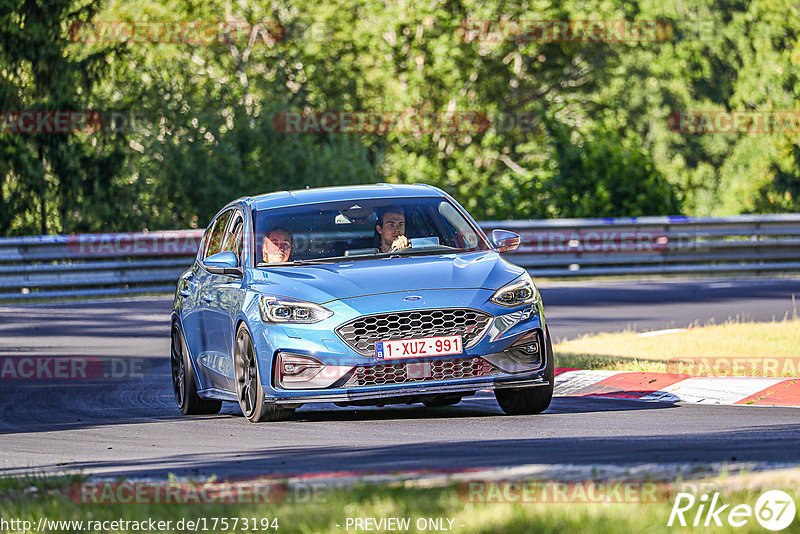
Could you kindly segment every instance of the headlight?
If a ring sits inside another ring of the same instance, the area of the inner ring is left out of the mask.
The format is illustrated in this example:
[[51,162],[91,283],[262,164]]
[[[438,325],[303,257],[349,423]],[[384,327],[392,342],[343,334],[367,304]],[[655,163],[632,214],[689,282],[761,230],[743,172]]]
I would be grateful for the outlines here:
[[513,282],[501,288],[491,297],[490,301],[501,306],[508,307],[515,307],[528,304],[534,304],[538,302],[539,298],[538,292],[529,274],[527,272]]
[[328,318],[333,315],[333,312],[319,305],[313,303],[288,299],[280,299],[270,296],[261,296],[259,303],[260,312],[263,321],[269,323],[315,323]]

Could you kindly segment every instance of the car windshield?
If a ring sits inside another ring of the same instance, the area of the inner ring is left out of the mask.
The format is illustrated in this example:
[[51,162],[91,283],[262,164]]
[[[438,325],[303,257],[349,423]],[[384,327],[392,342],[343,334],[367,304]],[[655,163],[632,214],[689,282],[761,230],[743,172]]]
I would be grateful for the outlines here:
[[[371,258],[392,255],[423,255],[485,250],[489,248],[483,234],[447,199],[426,197],[403,199],[372,199],[333,202],[254,211],[255,238],[253,242],[256,264],[262,267],[268,265],[291,265]],[[400,246],[390,247],[397,242]]]

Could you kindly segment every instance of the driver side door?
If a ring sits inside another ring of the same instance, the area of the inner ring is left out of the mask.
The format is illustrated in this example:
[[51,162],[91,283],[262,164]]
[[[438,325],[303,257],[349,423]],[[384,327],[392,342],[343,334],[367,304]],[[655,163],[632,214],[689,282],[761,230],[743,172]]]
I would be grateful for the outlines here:
[[[228,275],[216,274],[206,271],[200,287],[200,299],[203,306],[203,315],[205,327],[205,349],[202,363],[206,369],[209,382],[219,389],[235,392],[233,365],[233,354],[235,339],[235,319],[244,299],[243,277],[239,275]],[[238,266],[242,267],[244,215],[241,210],[233,208],[226,223],[225,230],[218,244],[209,255],[229,251],[237,256]]]

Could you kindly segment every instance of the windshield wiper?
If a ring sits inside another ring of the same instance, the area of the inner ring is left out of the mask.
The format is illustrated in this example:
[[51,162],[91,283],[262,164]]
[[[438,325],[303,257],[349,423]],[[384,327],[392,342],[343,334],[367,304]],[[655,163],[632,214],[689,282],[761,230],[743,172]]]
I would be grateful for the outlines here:
[[425,247],[416,249],[408,248],[396,251],[385,253],[378,253],[351,255],[288,261],[279,263],[268,263],[262,262],[257,264],[257,268],[266,268],[273,267],[317,265],[330,263],[349,262],[370,259],[377,259],[398,258],[406,256],[435,255],[445,253],[454,253],[462,250],[442,245],[432,247]]
[[281,262],[273,263],[261,262],[256,265],[257,268],[280,267],[288,266],[286,267],[297,266],[308,265],[313,263],[313,260],[292,260],[294,261]]
[[435,247],[427,247],[415,249],[411,248],[396,250],[386,253],[390,257],[412,256],[419,255],[436,255],[446,253],[450,253],[459,252],[459,249],[446,246],[440,245]]
[[330,263],[347,262],[365,259],[381,257],[372,253],[368,255],[336,256],[332,257],[297,260],[279,263],[266,263],[262,262],[257,264],[257,268],[292,266],[317,265]]

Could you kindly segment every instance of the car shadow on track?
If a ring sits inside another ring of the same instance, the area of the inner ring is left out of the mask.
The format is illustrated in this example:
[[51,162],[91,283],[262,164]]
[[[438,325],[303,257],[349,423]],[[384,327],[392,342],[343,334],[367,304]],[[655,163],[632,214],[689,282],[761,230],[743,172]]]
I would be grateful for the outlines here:
[[[608,465],[631,466],[652,463],[769,462],[800,463],[800,450],[792,446],[800,437],[800,424],[782,424],[712,432],[654,433],[646,435],[605,435],[486,439],[435,439],[379,445],[300,445],[262,447],[257,449],[173,454],[144,458],[73,462],[68,465],[42,465],[39,472],[68,469],[107,476],[166,478],[170,475],[250,479],[262,477],[282,477],[323,472],[335,478],[337,472],[350,476],[360,473],[390,473],[402,470],[455,470],[501,468],[533,464],[548,465]],[[0,475],[21,474],[18,469],[1,468]]]
[[[474,397],[467,397],[457,405],[438,408],[429,408],[416,404],[407,406],[391,405],[383,407],[356,407],[340,408],[330,404],[323,404],[300,408],[291,419],[297,421],[343,421],[409,419],[448,419],[468,417],[490,417],[505,416],[491,394],[480,393]],[[646,410],[657,410],[675,407],[673,402],[648,402],[626,399],[587,397],[554,397],[550,407],[540,415],[557,414],[570,414],[617,411]]]
[[[168,421],[190,425],[213,425],[219,419],[242,425],[252,425],[242,417],[238,404],[225,402],[219,415],[182,417],[172,396],[168,376],[155,380],[151,376],[146,382],[93,382],[76,387],[61,383],[28,383],[0,390],[0,435],[7,435],[83,429],[122,425],[156,423]],[[307,405],[295,412],[288,421],[297,422],[400,421],[505,417],[491,393],[481,392],[474,396],[465,398],[457,405],[439,408],[428,408],[419,404],[378,407],[340,407],[325,403]],[[676,406],[671,403],[585,397],[555,397],[550,407],[539,417],[548,415],[627,411],[659,410]]]

